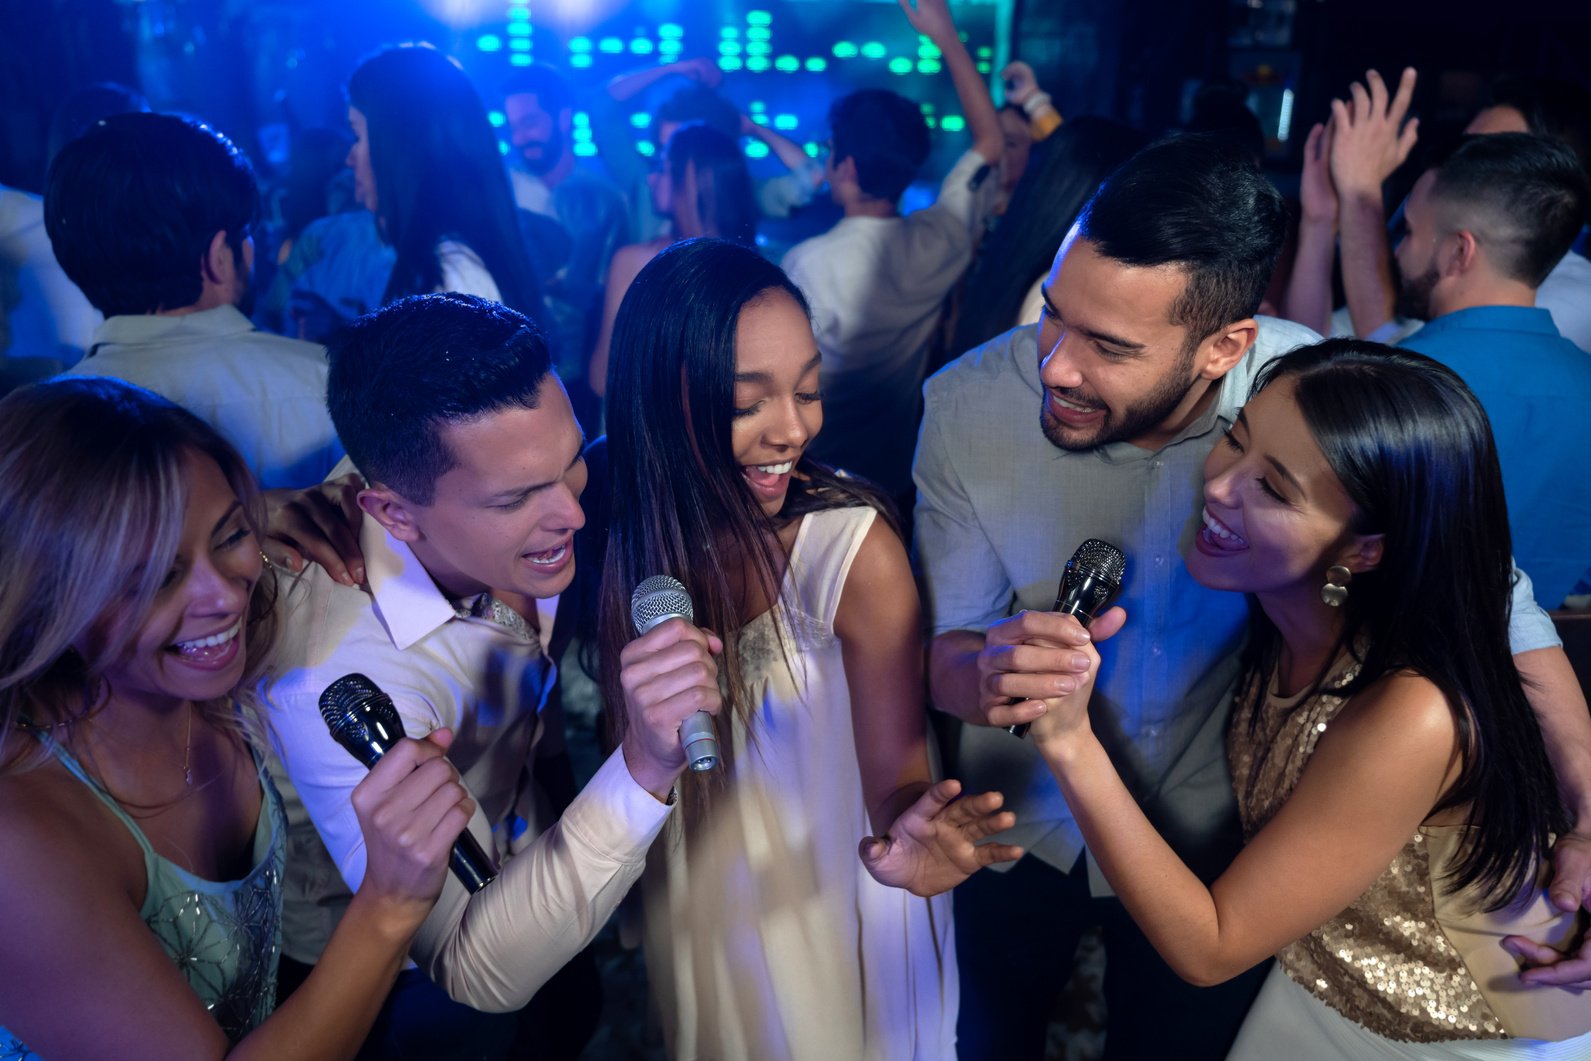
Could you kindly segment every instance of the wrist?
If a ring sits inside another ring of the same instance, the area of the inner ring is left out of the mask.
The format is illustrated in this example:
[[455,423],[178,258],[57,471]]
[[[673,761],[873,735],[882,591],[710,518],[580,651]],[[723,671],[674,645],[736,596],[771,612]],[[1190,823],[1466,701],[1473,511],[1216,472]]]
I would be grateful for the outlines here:
[[626,740],[622,747],[626,768],[635,782],[661,803],[671,804],[675,785],[684,768],[683,756],[677,765],[667,765],[659,763],[642,749],[637,748],[633,742]]
[[339,924],[354,923],[357,932],[365,938],[379,940],[395,951],[400,957],[406,954],[414,936],[434,905],[434,900],[424,901],[379,892],[374,888],[362,886],[352,897],[348,907]]

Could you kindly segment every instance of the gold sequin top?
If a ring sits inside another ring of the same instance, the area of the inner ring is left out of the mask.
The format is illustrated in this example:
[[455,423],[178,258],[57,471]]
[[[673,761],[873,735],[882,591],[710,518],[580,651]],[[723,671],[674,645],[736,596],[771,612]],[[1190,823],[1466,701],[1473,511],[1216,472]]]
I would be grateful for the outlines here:
[[[1486,914],[1462,895],[1443,892],[1439,880],[1458,852],[1464,826],[1421,826],[1378,880],[1337,916],[1277,953],[1278,963],[1292,979],[1345,1016],[1387,1039],[1414,1042],[1521,1037],[1558,1040],[1591,1031],[1591,1007],[1566,990],[1523,989],[1514,959],[1498,945],[1503,935],[1520,933],[1564,949],[1577,937],[1577,917],[1556,912],[1542,890],[1501,911]],[[1276,696],[1273,686],[1257,703],[1237,703],[1228,737],[1228,752],[1246,838],[1252,838],[1293,791],[1318,742],[1346,701],[1326,690],[1310,698]],[[1352,660],[1339,664],[1322,689],[1341,689],[1358,673]]]

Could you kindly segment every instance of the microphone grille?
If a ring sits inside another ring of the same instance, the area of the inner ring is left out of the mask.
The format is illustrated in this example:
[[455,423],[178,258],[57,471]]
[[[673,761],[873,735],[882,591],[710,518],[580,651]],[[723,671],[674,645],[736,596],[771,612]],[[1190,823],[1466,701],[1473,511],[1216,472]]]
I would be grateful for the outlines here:
[[656,575],[643,580],[636,588],[631,597],[632,621],[638,633],[644,633],[664,618],[678,616],[689,622],[694,618],[693,606],[688,592],[680,581],[668,575]]
[[396,716],[390,700],[368,677],[359,673],[351,673],[333,681],[321,694],[319,706],[323,719],[335,735],[348,726],[356,724],[361,712],[373,710],[384,715],[389,712]]
[[1076,550],[1068,563],[1068,569],[1085,568],[1119,585],[1124,579],[1126,559],[1121,549],[1105,541],[1091,538],[1083,542]]

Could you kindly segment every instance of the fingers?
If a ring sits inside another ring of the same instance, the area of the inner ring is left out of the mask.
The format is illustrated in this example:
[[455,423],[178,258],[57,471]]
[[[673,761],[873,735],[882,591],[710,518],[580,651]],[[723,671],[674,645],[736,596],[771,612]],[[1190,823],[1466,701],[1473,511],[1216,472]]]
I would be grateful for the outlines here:
[[1559,837],[1553,849],[1553,876],[1548,890],[1552,905],[1565,912],[1575,912],[1591,895],[1591,844],[1587,844],[1578,834],[1568,833]]
[[1379,112],[1372,110],[1370,96],[1364,85],[1356,81],[1350,87],[1350,93],[1352,104],[1351,120],[1356,123],[1363,123]]
[[1127,617],[1125,610],[1119,606],[1113,606],[1094,620],[1090,628],[1089,633],[1096,644],[1112,637],[1122,629],[1125,624]]
[[1568,957],[1552,948],[1520,936],[1507,936],[1501,942],[1502,947],[1527,967],[1520,972],[1520,979],[1527,984],[1542,986],[1554,986],[1591,987],[1591,958],[1586,955],[1584,946],[1580,954]]
[[1000,863],[1015,861],[1021,858],[1025,852],[1021,846],[1005,844],[985,844],[975,847],[974,852],[980,868]]
[[1303,158],[1306,166],[1318,165],[1325,158],[1322,149],[1325,138],[1325,123],[1316,123],[1310,130],[1306,138]]
[[296,573],[306,560],[319,563],[333,579],[347,586],[364,582],[365,570],[357,535],[362,516],[357,503],[357,492],[362,486],[356,475],[332,481],[304,491],[273,491],[268,498],[267,556]]
[[1396,92],[1392,100],[1389,116],[1393,122],[1401,122],[1408,111],[1411,104],[1417,79],[1416,70],[1412,67],[1407,67],[1402,72]]
[[1402,165],[1409,155],[1418,138],[1419,119],[1411,119],[1403,126],[1398,139],[1396,151],[1396,165]]
[[1004,728],[1035,722],[1048,711],[1043,699],[1028,698],[1013,702],[996,702],[988,704],[984,709],[986,721],[991,727]]
[[1075,617],[1055,612],[1023,611],[990,626],[987,635],[987,642],[1006,645],[1037,641],[1049,642],[1054,646],[1079,646],[1088,644],[1091,639],[1090,633]]
[[1366,84],[1368,89],[1370,109],[1369,113],[1378,117],[1387,111],[1388,94],[1384,81],[1378,72],[1372,69],[1366,72]]

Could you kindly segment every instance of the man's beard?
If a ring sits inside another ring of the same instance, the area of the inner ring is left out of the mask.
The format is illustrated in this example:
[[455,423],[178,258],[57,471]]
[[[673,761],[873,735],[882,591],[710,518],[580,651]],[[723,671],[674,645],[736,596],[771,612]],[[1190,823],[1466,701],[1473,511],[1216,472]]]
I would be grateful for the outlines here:
[[527,171],[536,177],[544,176],[554,168],[563,154],[563,144],[561,132],[554,130],[547,140],[531,142],[541,148],[539,156],[533,157],[526,154],[522,147],[519,152],[521,161]]
[[[1132,440],[1149,433],[1165,421],[1187,396],[1194,382],[1190,377],[1196,347],[1190,346],[1143,400],[1130,406],[1119,416],[1107,407],[1104,418],[1091,435],[1082,435],[1060,423],[1049,409],[1050,388],[1046,388],[1041,405],[1041,428],[1047,440],[1058,448],[1070,451],[1084,451],[1114,442]],[[1099,406],[1097,397],[1090,395],[1072,396],[1062,391],[1061,397],[1081,404]]]
[[1440,278],[1440,274],[1434,265],[1416,277],[1402,276],[1400,282],[1396,310],[1398,316],[1413,320],[1426,321],[1430,319],[1430,306],[1432,293]]

